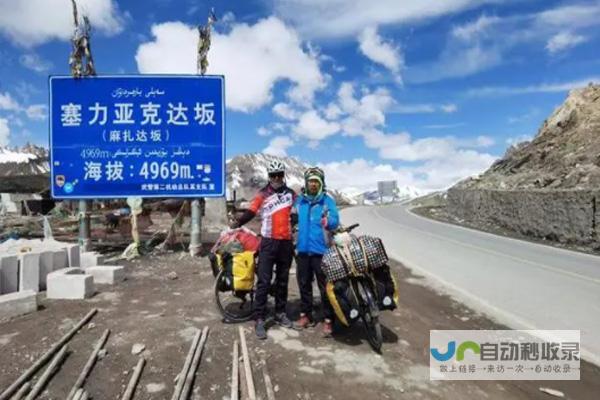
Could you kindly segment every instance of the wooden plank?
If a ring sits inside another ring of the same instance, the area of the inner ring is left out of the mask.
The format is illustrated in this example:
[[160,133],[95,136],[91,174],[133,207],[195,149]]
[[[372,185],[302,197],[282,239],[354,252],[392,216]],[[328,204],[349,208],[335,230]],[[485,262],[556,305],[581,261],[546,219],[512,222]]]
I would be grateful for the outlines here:
[[122,397],[122,400],[130,400],[133,398],[136,386],[140,377],[145,363],[145,359],[141,356],[135,368],[134,372]]
[[80,328],[88,322],[95,315],[98,310],[94,308],[74,327],[57,342],[41,357],[10,386],[0,395],[0,400],[7,400],[27,381],[34,376],[36,372],[52,358],[56,352],[60,350],[63,346],[66,343],[78,332]]
[[238,341],[235,339],[233,347],[232,366],[231,389],[231,397],[230,395],[231,400],[239,400],[239,348]]
[[256,392],[253,379],[251,366],[250,362],[249,355],[246,343],[244,330],[243,327],[239,327],[240,342],[241,344],[244,366],[249,399],[252,400],[256,400]]

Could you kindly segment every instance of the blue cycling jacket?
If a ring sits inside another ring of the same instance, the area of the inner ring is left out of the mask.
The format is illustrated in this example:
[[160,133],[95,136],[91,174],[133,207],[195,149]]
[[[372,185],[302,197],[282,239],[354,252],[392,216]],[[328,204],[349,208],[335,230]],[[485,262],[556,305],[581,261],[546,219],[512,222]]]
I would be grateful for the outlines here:
[[[339,214],[334,199],[325,193],[322,193],[314,198],[305,194],[298,196],[294,204],[294,208],[298,215],[298,238],[296,248],[299,253],[324,254],[328,247],[328,234],[327,230],[332,230],[337,228],[339,224]],[[327,222],[326,228],[321,225],[321,219],[326,216]]]

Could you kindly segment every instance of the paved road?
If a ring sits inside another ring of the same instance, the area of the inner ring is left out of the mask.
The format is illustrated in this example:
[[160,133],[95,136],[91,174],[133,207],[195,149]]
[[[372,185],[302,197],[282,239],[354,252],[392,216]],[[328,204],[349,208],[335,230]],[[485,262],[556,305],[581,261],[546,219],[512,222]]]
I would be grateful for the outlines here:
[[402,262],[417,273],[428,277],[428,282],[480,312],[484,312],[498,321],[516,329],[570,329],[581,330],[583,356],[600,366],[600,257],[593,256],[503,237],[430,220],[411,213],[403,206],[385,206],[381,207],[356,207],[342,210],[342,222],[347,225],[356,222],[362,224],[357,231],[382,237],[390,256]]

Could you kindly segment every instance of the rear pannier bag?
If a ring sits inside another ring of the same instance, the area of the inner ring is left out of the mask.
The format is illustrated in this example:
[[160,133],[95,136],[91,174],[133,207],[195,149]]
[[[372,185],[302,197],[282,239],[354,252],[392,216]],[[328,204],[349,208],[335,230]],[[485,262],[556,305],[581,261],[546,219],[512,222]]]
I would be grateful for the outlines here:
[[[218,254],[214,256],[215,263],[219,269],[224,269],[225,273],[221,275],[221,280],[217,284],[220,291],[227,291],[232,290],[239,292],[249,291],[253,288],[254,284],[255,267],[254,252],[250,251],[245,251],[238,253],[228,253]],[[212,265],[212,257],[211,259],[211,267]]]

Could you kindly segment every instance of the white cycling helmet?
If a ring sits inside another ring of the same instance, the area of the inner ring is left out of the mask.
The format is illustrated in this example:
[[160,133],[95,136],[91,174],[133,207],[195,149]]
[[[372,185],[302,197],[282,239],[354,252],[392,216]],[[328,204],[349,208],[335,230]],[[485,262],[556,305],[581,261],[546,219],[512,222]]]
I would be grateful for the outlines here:
[[267,169],[268,174],[272,174],[276,173],[285,172],[285,167],[283,163],[277,160],[273,160],[268,164]]

